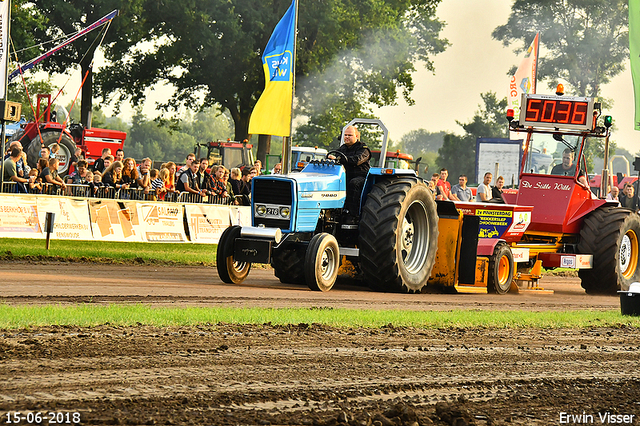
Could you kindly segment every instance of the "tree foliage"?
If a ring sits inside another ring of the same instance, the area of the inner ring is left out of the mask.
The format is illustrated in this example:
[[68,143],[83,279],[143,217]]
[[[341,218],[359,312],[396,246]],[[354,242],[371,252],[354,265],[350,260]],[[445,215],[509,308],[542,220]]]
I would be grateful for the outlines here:
[[23,33],[28,35],[21,43],[26,46],[43,43],[29,50],[19,57],[21,64],[40,54],[45,52],[64,40],[68,36],[89,25],[116,9],[120,9],[120,17],[114,19],[105,35],[106,25],[101,30],[95,30],[67,45],[38,65],[42,70],[54,73],[68,73],[79,66],[81,71],[78,81],[86,77],[82,90],[82,123],[86,124],[93,105],[93,73],[92,64],[95,52],[102,40],[102,46],[106,49],[116,41],[127,40],[131,44],[135,39],[135,25],[131,24],[139,13],[140,0],[39,0],[35,2],[19,1],[26,6],[21,12],[24,16],[19,20],[12,19],[12,36],[14,40]]
[[439,168],[447,168],[450,176],[457,178],[461,174],[467,175],[469,182],[473,183],[475,179],[476,140],[480,137],[506,137],[507,124],[504,115],[507,105],[506,97],[499,100],[493,91],[481,94],[484,105],[480,105],[480,109],[475,113],[471,121],[467,123],[456,122],[464,129],[465,133],[462,137],[451,133],[445,135],[442,147],[438,151],[436,162]]
[[[262,52],[277,22],[290,4],[290,0],[267,0],[256,2],[241,0],[167,0],[161,3],[147,0],[137,22],[146,51],[124,39],[105,54],[112,62],[98,78],[102,94],[106,97],[117,92],[115,99],[120,102],[129,101],[138,106],[145,98],[145,90],[153,84],[172,84],[177,90],[162,106],[168,111],[184,106],[194,109],[216,105],[229,112],[235,124],[235,139],[243,140],[247,135],[250,114],[265,84],[261,59]],[[445,49],[447,41],[437,38],[443,24],[434,18],[437,0],[310,0],[302,3],[299,12],[296,68],[298,112],[311,119],[299,133],[301,138],[324,146],[344,121],[345,116],[353,119],[353,113],[366,114],[368,104],[383,105],[395,102],[399,90],[409,102],[413,83],[411,75],[416,61],[422,61],[432,70],[431,56]],[[323,99],[326,94],[336,95],[335,99]],[[318,138],[320,130],[330,135]]]
[[507,23],[496,28],[492,34],[495,39],[502,41],[504,45],[518,44],[517,53],[527,49],[536,33],[540,32],[541,51],[546,53],[538,59],[538,76],[540,80],[546,80],[550,88],[555,88],[560,81],[571,84],[566,89],[579,96],[599,96],[601,85],[607,83],[624,69],[623,61],[628,57],[628,2],[624,0],[515,0]]

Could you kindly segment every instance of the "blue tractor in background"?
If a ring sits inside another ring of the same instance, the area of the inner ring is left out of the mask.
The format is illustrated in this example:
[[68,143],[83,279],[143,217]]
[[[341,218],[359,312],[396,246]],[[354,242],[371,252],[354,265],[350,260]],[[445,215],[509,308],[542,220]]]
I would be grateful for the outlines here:
[[[340,163],[340,152],[329,151],[337,156],[336,160],[323,159],[310,161],[301,172],[282,175],[259,176],[253,179],[251,208],[252,226],[232,226],[226,229],[220,239],[217,251],[217,270],[222,281],[229,283],[240,283],[248,276],[252,263],[270,264],[281,282],[306,285],[313,290],[328,291],[334,286],[342,262],[349,261],[366,284],[374,290],[392,292],[419,292],[427,285],[435,260],[438,243],[438,217],[436,204],[428,187],[416,174],[414,170],[376,167],[370,169],[361,196],[360,218],[358,224],[346,223],[344,211],[347,184],[345,170]],[[386,158],[388,131],[380,120],[356,119],[343,128],[343,132],[349,125],[379,125],[383,132],[381,157]]]

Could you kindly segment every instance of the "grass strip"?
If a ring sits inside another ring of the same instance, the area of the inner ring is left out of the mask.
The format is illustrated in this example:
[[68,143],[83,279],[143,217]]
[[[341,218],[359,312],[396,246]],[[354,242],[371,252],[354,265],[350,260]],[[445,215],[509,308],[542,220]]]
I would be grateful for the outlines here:
[[148,325],[160,327],[226,323],[241,324],[270,324],[281,325],[314,323],[344,328],[378,328],[390,325],[396,327],[439,328],[512,328],[516,329],[535,328],[640,327],[640,317],[622,316],[619,311],[610,310],[604,311],[587,310],[579,311],[491,311],[469,310],[445,311],[367,310],[321,308],[213,308],[191,307],[182,308],[164,307],[151,307],[144,305],[124,305],[116,304],[100,306],[84,304],[70,306],[54,305],[41,306],[0,304],[0,329],[17,329],[55,325],[89,327],[107,324],[118,326]]
[[24,239],[0,238],[0,259],[10,260],[22,258],[35,258],[47,260],[89,261],[108,262],[169,264],[194,265],[208,265],[213,266],[215,263],[217,246],[209,244],[178,243],[120,242],[61,240],[51,240],[49,252],[45,247],[45,241],[38,239]]

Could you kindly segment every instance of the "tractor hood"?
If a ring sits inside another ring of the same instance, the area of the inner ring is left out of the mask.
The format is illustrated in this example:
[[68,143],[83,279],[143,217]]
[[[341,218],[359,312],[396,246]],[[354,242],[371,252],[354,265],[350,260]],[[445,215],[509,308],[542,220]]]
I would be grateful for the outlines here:
[[252,192],[252,211],[256,213],[256,206],[279,209],[289,206],[291,214],[288,220],[277,219],[281,222],[273,222],[254,217],[254,227],[263,224],[270,226],[278,226],[285,232],[289,231],[308,232],[315,229],[321,211],[325,209],[342,209],[346,198],[346,175],[343,167],[330,162],[311,162],[300,172],[294,172],[287,175],[275,175],[259,176],[253,179]]

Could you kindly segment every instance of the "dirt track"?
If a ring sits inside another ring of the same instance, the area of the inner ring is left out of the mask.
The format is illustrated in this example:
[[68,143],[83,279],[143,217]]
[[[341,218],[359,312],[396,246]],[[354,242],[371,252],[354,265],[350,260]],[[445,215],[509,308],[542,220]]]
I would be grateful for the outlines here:
[[[590,423],[614,424],[640,424],[640,383],[637,365],[640,357],[640,331],[634,328],[570,330],[412,329],[388,327],[377,330],[345,330],[303,323],[286,327],[221,325],[184,328],[116,327],[106,325],[93,328],[48,327],[34,330],[0,331],[0,422],[7,425],[7,412],[80,412],[81,424],[282,424],[421,425],[508,424],[537,425]],[[2,278],[0,303],[110,303],[115,302],[183,305],[352,307],[439,310],[458,308],[556,310],[581,309],[620,309],[617,297],[588,297],[572,279],[545,280],[542,284],[556,291],[553,295],[510,294],[506,296],[422,294],[418,295],[377,294],[360,287],[341,286],[326,295],[278,283],[269,271],[253,271],[248,282],[238,287],[220,284],[213,269],[113,265],[18,263],[0,265]],[[584,422],[566,416],[585,414]]]

